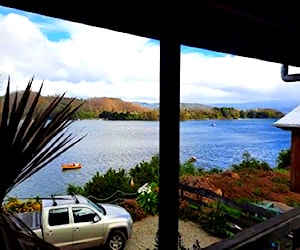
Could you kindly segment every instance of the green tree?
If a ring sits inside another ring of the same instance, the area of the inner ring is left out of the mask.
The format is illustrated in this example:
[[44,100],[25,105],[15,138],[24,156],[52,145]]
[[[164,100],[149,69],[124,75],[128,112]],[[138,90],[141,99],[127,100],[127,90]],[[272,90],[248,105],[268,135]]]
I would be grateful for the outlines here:
[[252,157],[250,153],[246,151],[245,153],[244,151],[242,158],[244,159],[238,164],[232,164],[230,168],[236,171],[237,171],[248,168],[253,169],[259,169],[267,171],[271,170],[271,168],[268,163],[264,162],[266,161],[261,161],[253,157]]
[[131,179],[125,169],[115,170],[111,168],[104,174],[100,175],[98,171],[92,178],[92,180],[86,183],[83,188],[83,193],[87,196],[92,196],[99,199],[106,199],[113,195],[118,191],[125,193],[131,194],[131,193],[135,192],[135,188],[133,188],[130,184]]
[[290,148],[288,149],[284,149],[280,151],[276,160],[276,168],[281,169],[283,169],[289,167],[291,164],[291,150]]
[[151,161],[149,162],[144,162],[144,161],[129,170],[129,175],[133,178],[136,187],[140,187],[144,185],[146,183],[150,183],[152,182],[159,183],[159,157],[158,155],[154,155],[151,159]]

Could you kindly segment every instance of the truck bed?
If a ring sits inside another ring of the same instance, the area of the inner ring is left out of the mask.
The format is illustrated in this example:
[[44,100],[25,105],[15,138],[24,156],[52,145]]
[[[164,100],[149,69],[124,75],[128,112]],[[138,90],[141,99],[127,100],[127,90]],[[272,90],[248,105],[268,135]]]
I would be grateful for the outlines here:
[[31,212],[27,213],[18,213],[17,215],[27,226],[33,230],[36,230],[41,228],[41,212]]

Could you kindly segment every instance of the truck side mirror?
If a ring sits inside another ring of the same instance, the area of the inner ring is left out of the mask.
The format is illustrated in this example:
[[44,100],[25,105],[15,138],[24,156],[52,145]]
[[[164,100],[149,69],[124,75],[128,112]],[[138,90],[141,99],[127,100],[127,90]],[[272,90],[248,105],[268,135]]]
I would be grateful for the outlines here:
[[95,215],[93,219],[94,224],[95,223],[99,221],[100,221],[100,217],[97,215]]

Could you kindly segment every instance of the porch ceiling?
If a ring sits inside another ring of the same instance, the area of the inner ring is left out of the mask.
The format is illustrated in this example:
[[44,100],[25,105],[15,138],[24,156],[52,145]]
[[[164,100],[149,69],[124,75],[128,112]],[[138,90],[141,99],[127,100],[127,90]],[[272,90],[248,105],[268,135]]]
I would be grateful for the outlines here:
[[300,66],[300,30],[299,26],[300,22],[298,15],[299,11],[297,1],[286,2],[278,1],[234,1],[207,0],[189,1],[180,1],[175,4],[156,3],[156,1],[146,2],[120,1],[113,1],[99,2],[94,0],[76,1],[63,5],[61,1],[51,0],[37,1],[0,0],[0,5],[76,22],[126,33],[160,40],[165,37],[177,38],[182,45],[201,48],[238,55],[297,66]]

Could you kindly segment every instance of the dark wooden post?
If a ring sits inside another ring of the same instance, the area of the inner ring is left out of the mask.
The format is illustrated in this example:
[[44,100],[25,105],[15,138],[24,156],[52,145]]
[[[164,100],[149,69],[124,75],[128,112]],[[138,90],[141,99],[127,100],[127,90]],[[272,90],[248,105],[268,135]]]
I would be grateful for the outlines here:
[[295,250],[300,249],[300,229],[297,229],[293,231],[292,247],[292,250]]
[[300,147],[300,131],[298,130],[292,130],[291,155],[291,163],[290,182],[290,190],[297,193],[300,193]]
[[158,246],[159,250],[172,249],[178,249],[178,218],[179,196],[179,155],[180,151],[179,144],[179,130],[180,92],[180,44],[176,38],[172,36],[165,36],[164,39],[160,40],[160,129],[159,138],[160,146],[159,150],[160,154],[159,181],[159,228],[158,235],[159,241]]

